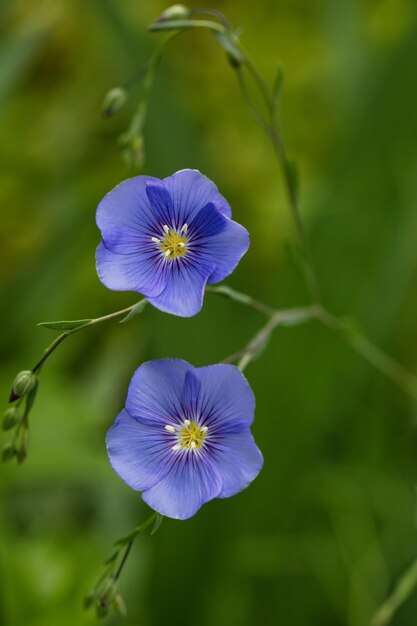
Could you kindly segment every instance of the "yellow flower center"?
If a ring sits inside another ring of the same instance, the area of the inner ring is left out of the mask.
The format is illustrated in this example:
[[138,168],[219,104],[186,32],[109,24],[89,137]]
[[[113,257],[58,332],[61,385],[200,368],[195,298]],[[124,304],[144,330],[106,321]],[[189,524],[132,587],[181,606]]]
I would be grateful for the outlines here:
[[163,227],[163,238],[161,239],[152,235],[151,240],[154,244],[158,245],[168,260],[172,260],[178,257],[181,257],[185,255],[187,251],[187,245],[188,241],[187,236],[188,226],[185,222],[178,232],[165,224]]
[[165,430],[173,435],[175,434],[177,443],[171,447],[173,451],[186,450],[197,450],[202,446],[203,442],[207,435],[208,430],[208,426],[199,426],[196,422],[192,422],[188,419],[184,419],[181,425],[165,424]]
[[196,422],[191,422],[189,425],[182,428],[179,435],[179,439],[183,447],[187,449],[196,449],[200,448],[206,435],[207,429],[202,428],[195,423]]
[[186,251],[187,238],[183,235],[179,234],[173,230],[169,230],[169,231],[161,242],[161,247],[165,254],[168,259],[172,259],[176,257],[180,257],[184,255]]

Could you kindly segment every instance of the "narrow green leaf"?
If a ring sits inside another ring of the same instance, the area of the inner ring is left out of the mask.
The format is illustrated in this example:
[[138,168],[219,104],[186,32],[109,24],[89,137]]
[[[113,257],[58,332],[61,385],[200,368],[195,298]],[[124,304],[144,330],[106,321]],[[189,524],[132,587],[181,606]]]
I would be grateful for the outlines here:
[[145,298],[138,302],[120,322],[120,323],[124,323],[129,321],[136,316],[142,313],[148,302]]
[[250,300],[247,295],[241,293],[225,285],[221,285],[214,287],[210,287],[210,291],[214,292],[229,298],[239,303],[248,304]]
[[115,551],[111,556],[107,558],[104,562],[105,565],[109,565],[113,563],[117,558],[119,555],[120,551]]
[[298,169],[295,161],[287,160],[285,163],[285,167],[288,184],[291,197],[292,201],[296,204],[298,203],[299,191],[299,184]]
[[283,72],[283,68],[279,65],[277,68],[275,79],[272,92],[272,100],[274,112],[278,110],[280,102],[284,75]]
[[163,516],[162,515],[158,513],[151,531],[150,535],[153,536],[159,529],[163,520]]
[[66,321],[46,322],[38,323],[37,325],[53,330],[61,330],[65,331],[68,330],[72,330],[86,325],[92,322],[92,319],[83,319],[81,320]]
[[233,67],[239,67],[244,61],[244,57],[238,46],[236,44],[233,39],[233,35],[225,31],[213,31],[214,35],[220,44],[227,54],[230,61]]

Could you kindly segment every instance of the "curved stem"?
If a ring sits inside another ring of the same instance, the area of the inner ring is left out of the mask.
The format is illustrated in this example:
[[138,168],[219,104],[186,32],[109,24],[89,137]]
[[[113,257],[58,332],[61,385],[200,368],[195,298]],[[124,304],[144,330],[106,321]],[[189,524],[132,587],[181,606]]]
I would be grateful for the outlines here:
[[124,553],[115,573],[113,575],[113,580],[116,582],[119,578],[122,572],[131,550],[134,542],[137,536],[142,533],[151,525],[155,523],[158,516],[158,512],[153,512],[148,518],[148,519],[135,529],[129,536]]
[[[31,370],[34,373],[40,370],[44,363],[49,357],[67,337],[80,331],[87,327],[119,317],[131,313],[138,303],[125,308],[98,318],[94,318],[85,322],[86,323],[70,329],[59,335],[45,351],[43,355]],[[145,299],[139,301],[145,303]]]
[[224,296],[234,301],[248,306],[266,315],[270,320],[257,334],[247,346],[226,358],[223,362],[230,363],[240,360],[239,368],[246,367],[253,358],[265,344],[271,333],[277,326],[285,324],[299,324],[312,318],[316,319],[329,329],[334,332],[365,360],[386,377],[412,397],[417,398],[417,377],[400,363],[388,355],[363,335],[353,332],[336,316],[319,304],[304,308],[283,310],[276,310],[264,304],[245,294],[224,285],[216,287],[210,286],[205,289],[209,292]]

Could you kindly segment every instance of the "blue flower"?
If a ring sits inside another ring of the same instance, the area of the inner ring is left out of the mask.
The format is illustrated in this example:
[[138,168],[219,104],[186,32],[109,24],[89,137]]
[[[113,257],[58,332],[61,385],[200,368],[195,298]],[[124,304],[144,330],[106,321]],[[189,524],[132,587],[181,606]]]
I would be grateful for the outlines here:
[[263,463],[262,456],[253,439],[250,428],[254,418],[255,399],[247,381],[237,367],[230,365],[217,365],[195,368],[181,359],[164,359],[145,363],[136,370],[129,387],[126,404],[107,434],[107,450],[112,467],[131,488],[142,492],[143,501],[164,516],[181,519],[192,517],[204,503],[212,499],[229,497],[244,489],[258,475]]
[[249,246],[249,235],[245,228],[231,220],[231,209],[213,182],[196,170],[182,170],[163,180],[145,176],[138,176],[124,181],[107,194],[98,206],[96,218],[103,240],[98,247],[96,257],[97,273],[102,283],[111,290],[131,290],[140,292],[156,307],[164,311],[186,317],[194,315],[201,309],[205,284],[220,282],[232,272]]

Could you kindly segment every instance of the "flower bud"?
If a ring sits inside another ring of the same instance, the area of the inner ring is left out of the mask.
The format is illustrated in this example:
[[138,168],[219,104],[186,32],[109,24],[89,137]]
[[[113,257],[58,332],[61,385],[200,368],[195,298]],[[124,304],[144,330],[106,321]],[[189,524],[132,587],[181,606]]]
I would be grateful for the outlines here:
[[188,19],[190,17],[191,13],[190,9],[184,5],[180,4],[175,4],[170,7],[163,12],[157,22],[163,21],[180,20]]
[[18,464],[20,464],[24,462],[27,457],[28,452],[27,451],[26,445],[22,445],[22,447],[16,450],[15,453],[17,460]]
[[89,608],[93,607],[97,600],[97,596],[95,590],[90,590],[84,597],[83,603],[84,609],[89,609]]
[[111,117],[121,110],[125,103],[127,98],[127,93],[125,89],[121,87],[116,87],[107,92],[104,98],[102,106],[102,112],[103,116],[107,117]]
[[10,407],[4,414],[3,418],[2,427],[4,431],[12,429],[20,420],[20,415],[17,407]]
[[35,385],[36,381],[36,376],[33,372],[29,370],[25,370],[20,372],[16,377],[14,381],[10,398],[10,402],[15,400],[28,394],[32,390]]
[[2,460],[5,462],[11,460],[16,453],[16,449],[13,443],[12,442],[8,442],[4,444],[2,454]]
[[115,595],[116,591],[116,585],[113,579],[109,577],[104,583],[100,591],[100,598],[104,603],[108,603],[112,601]]
[[127,611],[125,602],[123,598],[120,594],[117,594],[114,599],[113,604],[114,607],[118,614],[122,616],[122,617],[126,616]]

